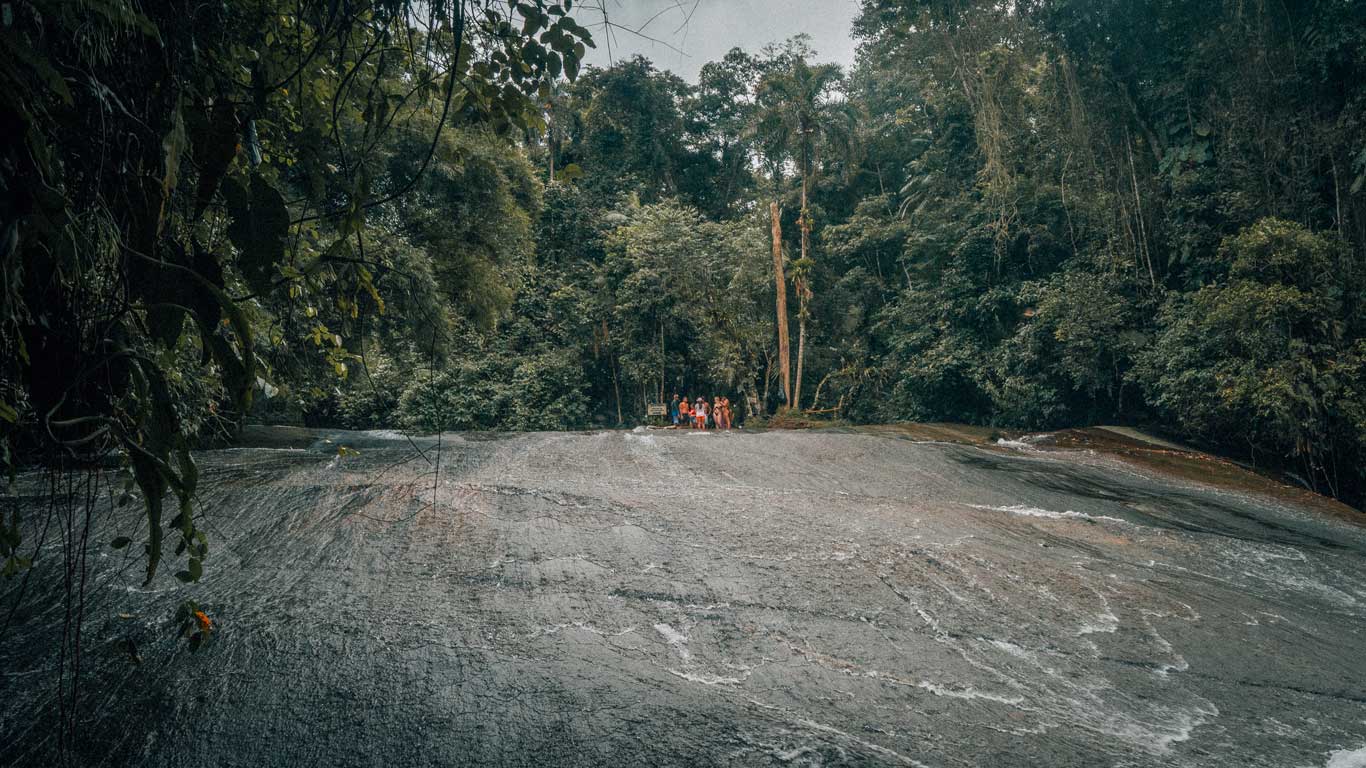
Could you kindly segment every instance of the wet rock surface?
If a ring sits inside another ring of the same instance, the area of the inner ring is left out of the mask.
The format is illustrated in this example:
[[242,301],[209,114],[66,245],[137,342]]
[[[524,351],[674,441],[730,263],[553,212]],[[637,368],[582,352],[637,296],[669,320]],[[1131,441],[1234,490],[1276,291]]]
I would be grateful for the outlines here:
[[[380,433],[337,434],[306,449],[256,448],[202,452],[202,509],[212,548],[202,583],[183,587],[167,573],[143,589],[134,516],[100,512],[99,541],[135,536],[127,551],[91,546],[76,764],[113,766],[480,765],[1324,766],[1366,764],[1366,529],[1276,500],[1144,473],[1087,451],[1039,452],[900,439],[895,434],[610,432],[441,438],[439,472],[402,437]],[[57,593],[32,586],[0,644],[0,764],[48,765],[57,739],[57,672],[63,613]],[[166,621],[185,598],[195,598],[218,623],[212,643],[192,655]],[[60,544],[43,553],[33,584],[60,582]],[[20,483],[25,505],[43,503],[32,477]],[[5,584],[4,613],[16,603],[14,585]],[[434,439],[415,446],[435,459]]]

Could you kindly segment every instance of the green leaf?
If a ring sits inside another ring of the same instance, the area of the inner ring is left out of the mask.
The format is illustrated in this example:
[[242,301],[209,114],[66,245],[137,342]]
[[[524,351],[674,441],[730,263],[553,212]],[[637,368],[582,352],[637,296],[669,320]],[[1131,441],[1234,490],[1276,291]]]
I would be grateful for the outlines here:
[[570,181],[581,178],[585,175],[582,169],[577,163],[571,163],[556,171],[556,176],[557,180],[566,181]]
[[147,312],[147,321],[151,336],[166,348],[171,349],[175,347],[183,331],[186,312],[178,306],[172,306],[165,304],[160,304],[149,308]]
[[225,179],[222,187],[233,222],[228,228],[228,236],[240,252],[238,266],[251,289],[261,294],[271,289],[273,277],[278,274],[277,263],[283,260],[286,239],[289,231],[290,217],[285,201],[281,193],[258,173],[251,177],[249,192],[237,180]]
[[176,572],[175,577],[182,582],[188,583],[194,580],[193,574],[186,570]]
[[132,540],[126,536],[119,536],[112,540],[110,546],[116,550],[125,548]]
[[168,199],[177,184],[179,176],[179,169],[182,156],[189,146],[189,141],[183,117],[183,110],[177,106],[173,113],[172,125],[162,143],[164,158],[163,197]]
[[189,620],[195,611],[199,610],[199,606],[196,601],[188,600],[181,603],[177,608],[174,621],[179,622],[184,622]]
[[0,418],[11,423],[16,423],[18,419],[18,411],[4,401],[0,401]]
[[[51,64],[48,57],[36,51],[15,34],[5,30],[0,35],[0,43],[8,54],[19,63],[27,66],[34,71],[41,81],[41,85],[45,86],[58,96],[67,105],[73,104],[73,97],[62,76]],[[31,92],[38,89],[30,89]]]
[[188,562],[188,572],[194,581],[198,581],[202,576],[203,572],[202,561],[198,558],[190,558]]

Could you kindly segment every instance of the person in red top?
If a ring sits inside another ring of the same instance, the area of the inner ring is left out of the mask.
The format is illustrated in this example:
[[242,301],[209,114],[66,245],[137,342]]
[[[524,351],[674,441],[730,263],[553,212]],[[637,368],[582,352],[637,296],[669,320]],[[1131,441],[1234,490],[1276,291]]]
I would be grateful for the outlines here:
[[683,428],[687,428],[691,427],[692,421],[691,407],[687,398],[683,397],[680,402],[679,409],[679,420],[680,424]]

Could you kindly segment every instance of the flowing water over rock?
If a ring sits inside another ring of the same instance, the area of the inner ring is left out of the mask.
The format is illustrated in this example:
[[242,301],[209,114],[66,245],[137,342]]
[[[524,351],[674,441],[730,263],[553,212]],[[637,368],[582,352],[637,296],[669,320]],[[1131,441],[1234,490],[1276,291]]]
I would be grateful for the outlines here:
[[[718,765],[1106,766],[1365,766],[1366,755],[1366,530],[1307,508],[1148,474],[1102,454],[919,442],[891,435],[818,431],[710,434],[655,432],[442,437],[439,474],[401,437],[379,433],[339,434],[306,450],[251,448],[202,452],[202,508],[213,547],[202,583],[183,587],[167,573],[143,590],[135,519],[101,515],[98,541],[133,535],[129,549],[93,548],[85,615],[80,764],[95,766],[479,766]],[[0,646],[0,764],[48,765],[55,732],[57,645],[63,616],[55,594],[32,586]],[[213,641],[193,655],[166,624],[176,604],[196,598],[219,625]],[[44,554],[34,584],[56,582],[60,544]],[[5,583],[4,613],[16,597]],[[337,457],[339,443],[361,454]]]

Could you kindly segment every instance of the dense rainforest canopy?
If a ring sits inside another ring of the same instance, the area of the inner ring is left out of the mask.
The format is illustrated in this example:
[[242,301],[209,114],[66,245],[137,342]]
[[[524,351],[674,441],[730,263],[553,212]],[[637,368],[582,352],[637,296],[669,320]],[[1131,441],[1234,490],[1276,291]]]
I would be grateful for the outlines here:
[[[752,421],[788,408],[855,422],[958,421],[1037,430],[1092,423],[1139,423],[1291,473],[1308,486],[1359,503],[1366,497],[1366,4],[1359,0],[1021,0],[865,0],[854,30],[862,45],[853,70],[822,62],[802,37],[706,64],[693,85],[639,57],[579,70],[591,37],[570,2],[286,0],[244,3],[24,0],[4,4],[0,88],[0,201],[0,445],[10,468],[34,460],[69,469],[115,462],[149,516],[148,578],[163,559],[161,531],[177,534],[184,579],[198,579],[208,543],[196,526],[194,446],[227,438],[247,419],[422,430],[558,429],[639,424],[646,405],[676,393],[729,395]],[[5,521],[6,572],[26,566],[16,520]]]
[[[852,72],[826,63],[800,39],[710,62],[692,85],[638,57],[590,71],[546,100],[547,133],[527,136],[520,151],[545,187],[514,259],[503,260],[495,295],[509,303],[497,318],[455,306],[449,352],[432,380],[410,380],[417,358],[377,345],[370,370],[387,379],[377,388],[353,382],[304,405],[305,417],[355,427],[391,422],[418,429],[552,429],[639,423],[646,404],[681,394],[730,393],[751,417],[791,406],[857,422],[960,421],[1036,430],[1095,423],[1137,423],[1291,474],[1315,489],[1361,502],[1366,452],[1366,5],[1360,2],[944,2],[869,0],[856,24],[862,47]],[[775,327],[774,265],[768,255],[771,202],[779,205],[789,332]],[[794,361],[785,386],[780,343],[790,336]]]

